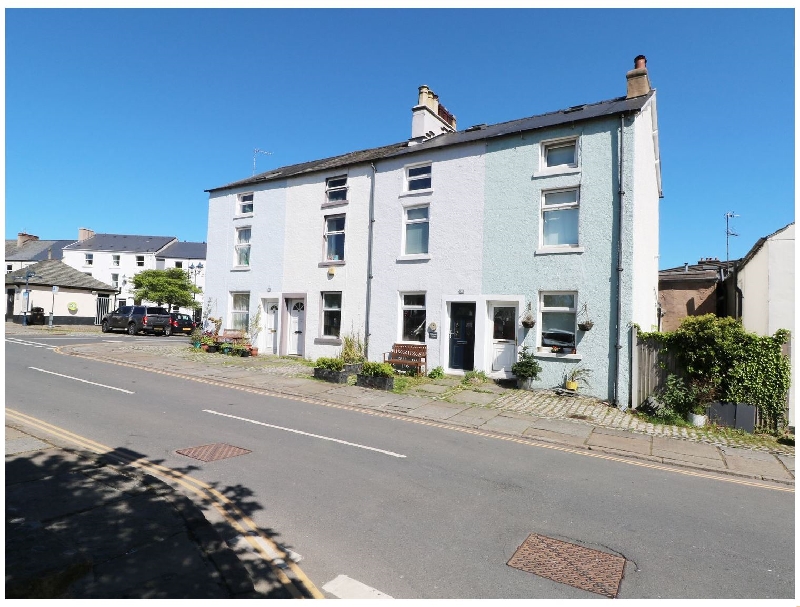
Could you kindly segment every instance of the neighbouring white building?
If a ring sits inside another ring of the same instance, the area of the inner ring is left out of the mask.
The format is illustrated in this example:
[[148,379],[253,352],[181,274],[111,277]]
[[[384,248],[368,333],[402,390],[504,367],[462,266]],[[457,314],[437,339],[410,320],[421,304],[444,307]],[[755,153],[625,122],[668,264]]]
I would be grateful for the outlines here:
[[661,183],[655,91],[651,86],[643,55],[628,74],[626,96],[493,125],[477,125],[458,132],[455,119],[427,86],[420,87],[417,103],[412,109],[411,138],[395,144],[281,168],[210,189],[206,293],[210,315],[222,317],[224,328],[247,329],[260,306],[263,320],[257,345],[263,352],[312,358],[337,355],[345,333],[368,335],[368,359],[377,361],[397,342],[426,343],[429,369],[439,366],[456,375],[475,368],[495,377],[512,377],[510,369],[522,345],[531,346],[544,371],[536,387],[560,386],[564,374],[581,365],[593,371],[592,394],[629,406],[632,323],[650,329],[658,324],[658,205]]
[[[132,277],[140,271],[151,269],[183,268],[196,285],[203,288],[205,277],[205,243],[180,242],[174,236],[151,236],[112,234],[98,234],[86,228],[79,228],[79,240],[63,248],[63,260],[67,265],[114,287],[118,291],[108,301],[111,310],[120,305],[132,304],[134,300]],[[198,294],[198,301],[203,296]],[[180,310],[189,313],[188,309]]]
[[794,346],[795,278],[795,224],[793,222],[773,233],[758,240],[748,253],[736,265],[736,284],[739,300],[739,313],[745,329],[761,335],[773,335],[778,329],[787,329],[791,334],[788,349],[791,362],[792,376],[789,397],[789,426],[795,426],[794,398],[795,366]]

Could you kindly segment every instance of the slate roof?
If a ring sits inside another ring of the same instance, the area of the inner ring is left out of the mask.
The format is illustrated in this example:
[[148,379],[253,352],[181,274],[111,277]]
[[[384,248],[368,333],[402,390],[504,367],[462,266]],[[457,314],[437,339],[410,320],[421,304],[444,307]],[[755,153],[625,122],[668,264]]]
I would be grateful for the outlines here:
[[492,125],[479,125],[465,130],[442,134],[415,145],[410,145],[408,141],[308,162],[277,168],[249,178],[206,190],[209,193],[283,179],[293,176],[375,161],[376,160],[423,152],[444,147],[511,135],[517,133],[631,112],[639,111],[655,93],[654,89],[647,94],[629,99],[621,97],[592,104],[585,104],[530,117]]
[[116,293],[117,289],[67,265],[61,261],[53,259],[54,260],[45,260],[5,275],[5,283],[24,285],[25,281],[24,276],[27,271],[33,271],[37,276],[29,279],[28,284],[35,286],[45,286],[50,287],[54,285],[61,287],[109,292]]
[[170,244],[159,253],[159,257],[182,259],[195,259],[206,260],[207,245],[205,242],[201,243],[195,242],[177,241]]
[[35,240],[27,242],[17,249],[15,240],[13,249],[9,254],[7,240],[7,250],[5,259],[8,261],[39,261],[48,259],[48,250],[52,249],[52,259],[63,259],[62,249],[67,246],[75,242],[74,240]]
[[17,239],[5,239],[5,255],[6,259],[10,254],[12,254],[17,247]]
[[[720,279],[720,272],[728,266],[725,261],[721,261],[717,259],[704,259],[695,264],[691,264],[687,266],[680,266],[659,271],[659,282],[671,282],[691,280],[706,281],[715,281]],[[738,262],[737,260],[730,260],[729,267],[734,268]]]
[[113,234],[96,234],[90,238],[74,243],[64,248],[69,250],[115,252],[148,253],[155,253],[177,239],[173,236],[148,236]]

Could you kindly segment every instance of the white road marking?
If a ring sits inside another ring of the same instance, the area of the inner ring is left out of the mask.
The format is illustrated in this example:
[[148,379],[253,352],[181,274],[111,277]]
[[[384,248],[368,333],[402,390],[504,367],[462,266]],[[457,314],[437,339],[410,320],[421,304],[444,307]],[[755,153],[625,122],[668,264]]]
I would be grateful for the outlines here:
[[50,349],[54,349],[56,347],[49,344],[47,344],[19,339],[20,338],[6,338],[6,342],[7,341],[21,345],[24,345],[36,347],[42,347]]
[[339,439],[324,436],[305,432],[298,430],[260,422],[256,420],[240,417],[211,410],[202,410],[205,412],[258,425],[290,432],[297,434],[338,443],[363,449],[385,454],[397,458],[404,458],[407,456],[389,451],[350,442]]
[[322,589],[341,599],[394,599],[390,596],[344,575],[339,575],[333,580],[322,586]]
[[102,384],[93,382],[79,378],[61,374],[39,368],[33,367],[28,367],[31,369],[65,378],[71,379],[77,381],[89,384],[130,394],[134,394],[135,392],[123,389]]

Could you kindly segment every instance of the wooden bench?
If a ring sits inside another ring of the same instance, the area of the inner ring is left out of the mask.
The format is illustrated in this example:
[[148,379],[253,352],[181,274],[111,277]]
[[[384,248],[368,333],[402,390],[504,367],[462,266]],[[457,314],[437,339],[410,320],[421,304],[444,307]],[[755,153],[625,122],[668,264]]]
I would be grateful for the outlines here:
[[416,367],[419,373],[426,374],[427,345],[423,344],[409,344],[397,343],[392,346],[392,351],[383,354],[384,363],[396,365]]
[[240,330],[224,329],[222,333],[217,336],[216,343],[232,343],[236,341],[241,341],[247,339],[244,331]]

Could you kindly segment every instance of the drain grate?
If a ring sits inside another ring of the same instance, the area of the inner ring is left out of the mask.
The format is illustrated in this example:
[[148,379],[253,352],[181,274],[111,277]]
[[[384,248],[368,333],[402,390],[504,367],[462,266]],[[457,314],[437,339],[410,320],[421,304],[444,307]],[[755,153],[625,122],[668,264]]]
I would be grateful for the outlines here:
[[596,593],[611,598],[616,598],[623,575],[625,559],[621,557],[541,535],[531,534],[518,549],[507,564],[511,567],[584,590]]
[[216,443],[212,444],[177,450],[176,453],[205,462],[210,462],[234,457],[251,453],[251,450],[249,450],[223,443]]

